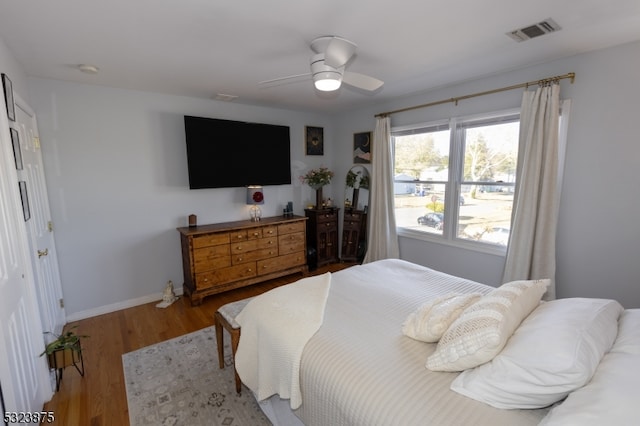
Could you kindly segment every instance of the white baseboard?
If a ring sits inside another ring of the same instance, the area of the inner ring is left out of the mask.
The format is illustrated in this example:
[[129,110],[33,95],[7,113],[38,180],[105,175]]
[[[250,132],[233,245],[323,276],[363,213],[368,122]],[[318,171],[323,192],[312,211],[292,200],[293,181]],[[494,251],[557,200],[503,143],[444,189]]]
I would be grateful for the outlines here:
[[[93,317],[141,305],[156,301],[158,302],[162,301],[163,296],[163,292],[160,292],[149,295],[116,303],[78,312],[71,314],[66,317],[66,322],[72,322]],[[174,293],[178,296],[182,296],[183,292],[181,287],[174,290]]]

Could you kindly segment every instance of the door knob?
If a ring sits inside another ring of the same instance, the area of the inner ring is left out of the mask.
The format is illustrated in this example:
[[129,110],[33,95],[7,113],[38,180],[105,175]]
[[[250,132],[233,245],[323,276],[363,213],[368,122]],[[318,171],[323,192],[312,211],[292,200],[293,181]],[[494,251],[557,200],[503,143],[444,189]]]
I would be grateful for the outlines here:
[[43,256],[47,256],[48,254],[48,248],[43,249],[45,250],[37,250],[38,258],[41,258]]

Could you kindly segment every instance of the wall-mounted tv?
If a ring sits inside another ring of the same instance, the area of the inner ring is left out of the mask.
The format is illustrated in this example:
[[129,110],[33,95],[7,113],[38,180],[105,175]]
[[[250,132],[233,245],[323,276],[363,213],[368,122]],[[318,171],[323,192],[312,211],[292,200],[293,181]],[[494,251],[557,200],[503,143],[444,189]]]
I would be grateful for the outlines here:
[[290,130],[288,126],[256,123],[189,116],[184,116],[189,179],[190,189],[233,187],[243,187],[251,185],[282,185],[291,183]]

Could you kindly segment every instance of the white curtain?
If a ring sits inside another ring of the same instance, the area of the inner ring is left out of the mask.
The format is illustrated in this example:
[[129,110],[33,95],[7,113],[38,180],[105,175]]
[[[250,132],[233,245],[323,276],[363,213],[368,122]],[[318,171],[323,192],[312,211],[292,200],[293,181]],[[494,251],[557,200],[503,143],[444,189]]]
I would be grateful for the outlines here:
[[391,142],[390,117],[377,117],[373,138],[372,155],[372,167],[370,191],[371,200],[370,201],[367,252],[362,263],[367,263],[382,259],[399,257],[399,250],[394,209],[393,176],[393,156]]
[[503,277],[503,282],[522,279],[537,279],[550,278],[552,283],[545,296],[546,300],[555,299],[556,237],[556,232],[559,203],[564,151],[559,142],[560,86],[556,83],[539,88],[535,91],[525,91],[523,95],[521,111],[517,186],[515,190],[511,229]]

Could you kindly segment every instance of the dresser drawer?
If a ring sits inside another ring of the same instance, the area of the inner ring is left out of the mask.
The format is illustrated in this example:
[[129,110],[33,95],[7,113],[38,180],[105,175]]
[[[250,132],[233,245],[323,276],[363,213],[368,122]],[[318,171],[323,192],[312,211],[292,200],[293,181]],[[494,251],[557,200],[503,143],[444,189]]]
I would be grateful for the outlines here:
[[196,289],[200,290],[212,287],[216,285],[224,284],[242,279],[256,276],[256,262],[250,262],[241,264],[197,274],[195,278]]
[[278,237],[279,247],[279,251],[280,255],[287,254],[300,250],[305,250],[305,232],[299,232],[297,233],[281,235]]
[[258,261],[257,266],[258,274],[262,275],[289,268],[304,265],[306,261],[305,251],[303,250],[298,252],[265,260]]
[[346,230],[359,230],[361,226],[361,222],[360,220],[348,219],[346,217],[343,223],[343,229]]
[[274,225],[272,226],[266,226],[262,227],[262,237],[265,238],[276,237],[278,234],[278,226]]
[[332,222],[336,222],[337,220],[337,210],[333,210],[329,211],[324,211],[318,214],[317,217],[317,222],[319,223]]
[[278,225],[278,235],[289,234],[287,233],[303,232],[305,228],[305,222],[301,221],[297,221],[295,222],[289,222],[284,224]]
[[353,211],[348,211],[348,210],[344,212],[344,220],[346,221],[350,220],[351,221],[360,221],[362,216],[362,213]]
[[232,264],[236,265],[237,264],[245,263],[268,258],[278,256],[278,250],[276,246],[272,246],[274,247],[255,250],[244,253],[239,253],[235,254],[232,258]]
[[227,267],[231,265],[230,251],[229,244],[224,245],[213,246],[196,249],[193,253],[194,271],[196,273],[223,267]]
[[195,249],[203,247],[219,245],[225,244],[229,244],[229,233],[223,232],[225,233],[220,233],[208,234],[200,235],[193,237],[192,242],[194,250]]
[[235,255],[239,253],[244,253],[258,249],[258,240],[247,240],[240,242],[233,242],[230,244],[231,250],[232,255]]
[[278,237],[273,236],[275,237],[267,238],[263,238],[257,241],[256,244],[256,248],[259,249],[263,249],[272,248],[276,249],[278,244]]
[[337,221],[331,221],[329,222],[318,222],[317,225],[317,231],[321,233],[323,232],[332,231],[337,231],[337,227],[338,227]]

